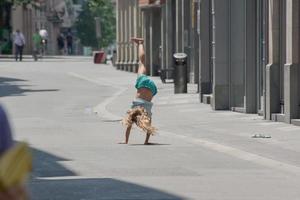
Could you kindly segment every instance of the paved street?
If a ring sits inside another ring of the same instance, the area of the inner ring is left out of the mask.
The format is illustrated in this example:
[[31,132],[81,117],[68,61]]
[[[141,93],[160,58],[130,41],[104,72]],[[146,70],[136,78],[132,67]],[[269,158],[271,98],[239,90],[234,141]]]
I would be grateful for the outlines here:
[[[300,127],[281,123],[276,123],[263,120],[261,116],[222,111],[213,111],[210,106],[199,103],[196,85],[189,85],[189,94],[173,95],[173,84],[162,84],[158,77],[153,78],[158,85],[159,92],[154,100],[153,123],[159,130],[157,135],[149,139],[154,145],[143,146],[144,134],[137,129],[133,130],[130,140],[130,145],[117,144],[124,138],[124,127],[120,124],[120,120],[128,108],[135,93],[134,85],[136,74],[115,70],[111,65],[94,65],[89,58],[68,57],[63,59],[47,59],[37,62],[32,62],[28,59],[21,63],[7,60],[0,60],[0,100],[7,110],[13,125],[16,141],[25,140],[31,145],[34,156],[34,169],[28,186],[33,200],[52,200],[145,199],[245,200],[300,200]],[[273,138],[251,138],[255,134],[263,134]]]

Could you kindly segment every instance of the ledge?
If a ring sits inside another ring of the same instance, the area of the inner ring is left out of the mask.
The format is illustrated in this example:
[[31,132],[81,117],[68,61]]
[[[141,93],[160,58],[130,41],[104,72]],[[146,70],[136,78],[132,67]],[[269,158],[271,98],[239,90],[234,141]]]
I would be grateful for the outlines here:
[[291,122],[293,125],[300,126],[300,119],[292,119]]
[[272,115],[272,121],[279,122],[284,122],[285,124],[285,114],[277,113],[273,114]]

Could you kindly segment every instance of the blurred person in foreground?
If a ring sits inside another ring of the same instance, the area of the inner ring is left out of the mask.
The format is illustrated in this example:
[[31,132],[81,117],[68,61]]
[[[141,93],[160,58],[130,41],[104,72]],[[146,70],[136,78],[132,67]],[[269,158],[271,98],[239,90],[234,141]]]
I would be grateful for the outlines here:
[[[11,128],[6,114],[3,108],[0,103],[0,160],[4,153],[5,153],[14,146],[12,137]],[[25,200],[29,199],[24,185],[18,185],[10,188],[4,191],[0,191],[0,200]]]

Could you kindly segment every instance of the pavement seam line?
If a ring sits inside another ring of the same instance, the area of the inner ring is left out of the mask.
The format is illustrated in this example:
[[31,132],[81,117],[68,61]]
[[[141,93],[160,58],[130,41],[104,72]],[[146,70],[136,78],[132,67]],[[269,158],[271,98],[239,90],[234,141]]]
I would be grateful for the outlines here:
[[116,86],[112,83],[106,82],[108,81],[101,80],[101,82],[95,80],[78,74],[73,72],[69,72],[68,75],[76,78],[90,82],[98,85],[105,86],[113,87],[117,89],[117,90],[118,91],[111,95],[113,96],[107,98],[102,102],[95,106],[93,110],[97,115],[105,119],[105,120],[118,121],[122,119],[122,117],[120,116],[118,116],[112,113],[107,110],[107,106],[113,102],[116,99],[129,88],[124,87]]
[[[296,174],[296,175],[300,175],[300,167],[272,159],[268,158],[252,153],[248,152],[232,147],[202,139],[183,135],[180,135],[175,133],[162,130],[158,130],[159,134],[169,137],[175,138],[189,142],[215,151],[229,155],[236,158],[254,163],[278,170]],[[118,86],[114,86],[113,83],[106,83],[106,84],[110,86],[118,89],[118,91],[111,96],[112,97],[107,98],[101,103],[96,106],[94,110],[101,116],[111,120],[118,119],[122,119],[122,117],[114,114],[107,110],[107,106],[120,96],[124,92],[129,88],[127,88]],[[98,82],[94,80],[80,75],[75,73],[69,73],[69,75],[84,80],[94,83],[98,85],[105,85],[104,82]]]
[[186,141],[218,152],[226,154],[239,159],[251,162],[271,168],[286,172],[291,173],[298,175],[300,175],[300,167],[272,159],[261,156],[256,154],[241,150],[236,148],[221,144],[206,140],[199,138],[194,138],[192,137],[179,135],[171,132],[165,131],[159,131],[162,135],[171,137],[175,137],[181,140],[185,140]]

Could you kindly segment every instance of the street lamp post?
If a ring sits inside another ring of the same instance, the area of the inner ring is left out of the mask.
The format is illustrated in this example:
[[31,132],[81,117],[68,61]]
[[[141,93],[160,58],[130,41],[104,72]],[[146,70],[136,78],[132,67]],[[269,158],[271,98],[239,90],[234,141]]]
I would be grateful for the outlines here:
[[96,37],[98,41],[99,44],[98,44],[100,48],[100,42],[99,41],[102,35],[101,26],[101,19],[102,18],[98,17],[93,18],[95,19],[95,23]]

